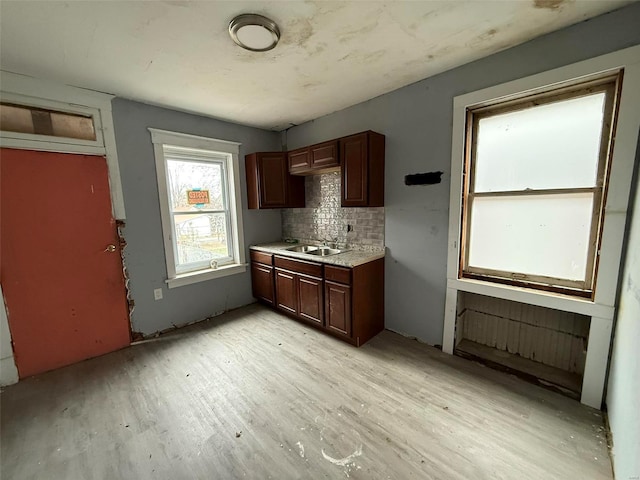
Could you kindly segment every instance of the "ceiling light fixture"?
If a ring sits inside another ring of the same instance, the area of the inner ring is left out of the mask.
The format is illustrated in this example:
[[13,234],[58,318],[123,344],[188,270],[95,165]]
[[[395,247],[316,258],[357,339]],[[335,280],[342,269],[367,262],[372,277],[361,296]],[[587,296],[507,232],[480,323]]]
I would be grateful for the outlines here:
[[273,49],[278,43],[280,36],[280,32],[277,24],[268,18],[255,14],[243,14],[232,19],[229,25],[229,33],[234,42],[241,47],[250,51],[261,52]]

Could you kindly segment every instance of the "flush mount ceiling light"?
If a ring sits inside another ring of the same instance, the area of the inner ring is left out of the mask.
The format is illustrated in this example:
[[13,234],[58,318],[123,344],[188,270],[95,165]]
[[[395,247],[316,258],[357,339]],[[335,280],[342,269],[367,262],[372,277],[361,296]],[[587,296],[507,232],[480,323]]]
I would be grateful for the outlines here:
[[248,50],[258,52],[267,51],[273,49],[279,41],[280,36],[280,32],[276,23],[269,19],[263,16],[255,14],[243,14],[234,18],[229,25],[229,33],[234,42],[241,47]]

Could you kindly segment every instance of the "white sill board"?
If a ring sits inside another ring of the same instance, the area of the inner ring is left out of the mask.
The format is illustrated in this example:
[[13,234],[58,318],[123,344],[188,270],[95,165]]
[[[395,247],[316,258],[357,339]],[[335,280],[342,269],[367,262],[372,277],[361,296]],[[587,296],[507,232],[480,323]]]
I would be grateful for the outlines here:
[[167,279],[166,282],[169,289],[191,284],[223,277],[246,272],[247,268],[247,264],[235,264],[216,268],[218,269],[209,269],[177,275],[175,278]]
[[448,279],[447,286],[457,290],[520,302],[558,310],[576,313],[588,316],[609,319],[613,318],[614,312],[614,307],[596,303],[588,299],[535,290],[512,286],[469,279]]

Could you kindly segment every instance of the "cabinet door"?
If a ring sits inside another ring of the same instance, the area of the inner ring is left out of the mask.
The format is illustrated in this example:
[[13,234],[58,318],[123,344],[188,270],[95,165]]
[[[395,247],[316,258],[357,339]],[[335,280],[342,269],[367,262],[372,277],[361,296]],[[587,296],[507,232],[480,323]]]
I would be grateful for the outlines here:
[[310,162],[311,168],[326,168],[339,166],[338,153],[338,141],[330,141],[310,147]]
[[287,154],[288,158],[288,167],[290,173],[298,173],[308,171],[310,166],[309,155],[309,149],[305,147],[305,148],[292,151]]
[[367,133],[351,136],[340,140],[340,156],[342,163],[342,174],[341,183],[342,193],[341,206],[346,207],[368,206],[368,150]]
[[298,313],[301,318],[315,322],[321,325],[323,324],[324,313],[322,279],[320,278],[298,275],[298,292],[299,306]]
[[259,155],[258,160],[260,201],[260,208],[281,208],[287,206],[288,192],[288,172],[286,166],[285,153],[264,153]]
[[351,286],[340,284],[328,281],[325,281],[325,301],[326,323],[326,328],[344,335],[351,337],[352,326],[351,309]]
[[266,265],[252,262],[251,265],[252,292],[254,297],[268,303],[273,305],[274,301],[274,290],[273,267]]
[[277,307],[292,314],[297,314],[297,304],[296,277],[294,273],[278,269],[275,269],[275,277],[276,299]]

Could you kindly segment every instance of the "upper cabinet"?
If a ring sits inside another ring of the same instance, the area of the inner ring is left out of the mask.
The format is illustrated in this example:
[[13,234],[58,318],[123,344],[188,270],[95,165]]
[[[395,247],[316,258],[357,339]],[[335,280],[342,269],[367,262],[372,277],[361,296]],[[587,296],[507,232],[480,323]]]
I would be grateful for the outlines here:
[[380,134],[370,131],[339,139],[339,149],[342,166],[341,171],[341,188],[342,194],[341,203],[342,207],[377,207],[384,206],[384,169],[385,137]]
[[304,175],[311,175],[341,171],[341,207],[375,207],[384,206],[384,184],[385,136],[378,133],[369,131],[353,135],[286,152],[255,153],[246,156],[246,168],[249,208],[253,209],[297,207],[305,207],[304,188]]
[[308,175],[324,173],[330,171],[336,171],[340,168],[338,140],[334,140],[307,147],[298,149],[288,152],[288,157],[289,173],[296,175]]
[[245,157],[248,200],[248,209],[284,208],[289,207],[305,207],[304,186],[304,178],[290,175],[288,167],[286,152],[263,152],[251,154]]
[[305,148],[295,150],[287,153],[289,173],[294,174],[302,174],[309,171],[310,165],[310,159],[309,150],[306,146]]

